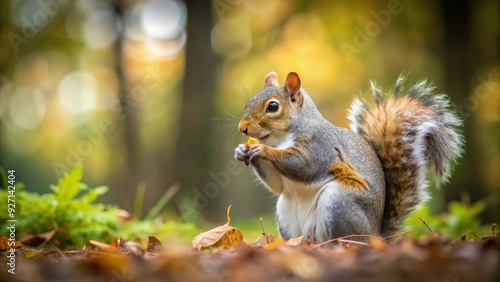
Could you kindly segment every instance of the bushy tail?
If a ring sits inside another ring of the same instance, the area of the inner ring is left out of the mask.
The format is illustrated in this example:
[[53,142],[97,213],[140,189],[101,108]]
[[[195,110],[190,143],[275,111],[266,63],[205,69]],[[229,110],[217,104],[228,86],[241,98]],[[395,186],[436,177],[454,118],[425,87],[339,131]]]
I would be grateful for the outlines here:
[[433,94],[434,87],[425,81],[415,84],[407,92],[404,87],[405,76],[399,76],[393,93],[384,95],[380,89],[372,82],[372,90],[375,104],[371,105],[363,101],[355,100],[351,108],[349,116],[352,130],[364,137],[378,154],[384,169],[386,182],[386,199],[381,232],[383,236],[388,236],[399,230],[403,221],[411,210],[416,205],[428,198],[426,175],[427,167],[431,171],[435,181],[438,185],[448,180],[454,164],[463,151],[464,140],[461,131],[462,121],[451,108],[447,96],[443,94]]

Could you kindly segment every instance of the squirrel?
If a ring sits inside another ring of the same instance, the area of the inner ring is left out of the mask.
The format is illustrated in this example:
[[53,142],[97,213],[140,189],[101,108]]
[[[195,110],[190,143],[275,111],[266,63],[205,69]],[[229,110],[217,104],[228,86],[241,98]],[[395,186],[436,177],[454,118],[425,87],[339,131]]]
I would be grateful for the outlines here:
[[[314,241],[319,242],[350,235],[373,235],[385,237],[391,236],[400,229],[405,218],[414,207],[428,198],[426,172],[431,171],[437,184],[448,181],[453,167],[463,152],[464,140],[461,131],[462,121],[451,108],[449,100],[445,94],[434,94],[435,87],[425,81],[419,82],[408,89],[404,89],[405,75],[399,77],[391,94],[386,94],[372,81],[371,87],[375,104],[356,99],[353,103],[348,116],[351,122],[351,130],[335,126],[324,118],[309,95],[303,88],[298,74],[290,71],[281,87],[274,71],[266,76],[263,89],[248,100],[238,126],[239,131],[245,135],[258,139],[259,143],[247,147],[243,143],[235,148],[235,159],[250,164],[263,184],[272,192],[278,195],[276,216],[279,234],[285,239],[311,235]],[[364,237],[356,237],[356,240],[365,241]]]

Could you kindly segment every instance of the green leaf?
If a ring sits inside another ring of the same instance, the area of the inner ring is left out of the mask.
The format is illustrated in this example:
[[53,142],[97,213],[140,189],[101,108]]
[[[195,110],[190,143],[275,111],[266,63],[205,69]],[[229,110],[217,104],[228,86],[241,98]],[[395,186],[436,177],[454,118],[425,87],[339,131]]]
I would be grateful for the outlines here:
[[145,220],[150,220],[154,219],[168,202],[178,191],[180,187],[178,183],[174,183],[162,196],[155,205],[150,211],[145,218]]
[[80,189],[79,183],[82,177],[82,168],[81,164],[77,164],[71,172],[65,174],[62,179],[60,179],[57,186],[51,186],[51,188],[54,192],[56,196],[56,200],[60,203],[64,203],[70,201],[75,198],[78,193]]
[[81,201],[85,203],[90,204],[94,202],[98,197],[104,194],[109,190],[107,186],[100,186],[89,190],[89,192],[85,194],[81,197]]
[[418,217],[422,218],[433,231],[442,234],[443,236],[457,239],[466,234],[468,239],[475,239],[479,238],[476,231],[482,230],[480,219],[480,214],[485,210],[485,203],[480,201],[479,201],[471,205],[467,205],[460,202],[451,202],[448,206],[448,211],[440,215],[431,215],[428,205],[425,205],[420,207],[413,211],[409,217],[405,221],[405,227],[411,230],[413,235],[416,237],[423,235],[429,232],[423,223],[418,218]]

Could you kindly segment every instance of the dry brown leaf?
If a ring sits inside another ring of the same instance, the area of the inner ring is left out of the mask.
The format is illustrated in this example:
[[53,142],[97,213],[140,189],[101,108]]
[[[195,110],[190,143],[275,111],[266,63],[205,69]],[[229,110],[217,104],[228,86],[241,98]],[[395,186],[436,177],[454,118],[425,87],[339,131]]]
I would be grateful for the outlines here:
[[124,247],[125,247],[127,252],[131,254],[133,254],[137,256],[141,256],[145,254],[146,252],[142,246],[138,243],[133,241],[127,241],[124,243]]
[[291,246],[296,246],[302,243],[303,241],[303,237],[305,236],[299,236],[301,237],[293,238],[289,239],[286,243],[286,245]]
[[12,248],[16,248],[22,246],[24,245],[21,242],[17,241],[11,241],[9,237],[7,237],[0,235],[0,250],[8,250]]
[[120,237],[119,239],[115,240],[112,244],[108,244],[101,242],[93,240],[88,241],[93,245],[99,248],[104,251],[111,252],[125,252],[139,256],[142,256],[146,252],[142,246],[138,243],[133,241],[127,241]]
[[307,238],[306,242],[304,242],[305,245],[310,246],[316,244],[313,239],[311,234],[308,234],[308,238]]
[[56,233],[56,228],[41,234],[29,234],[22,236],[20,240],[24,245],[35,248],[50,241],[54,236]]
[[155,237],[153,236],[148,236],[148,243],[146,251],[149,252],[156,253],[160,252],[163,247],[162,243]]
[[375,249],[381,251],[385,251],[387,248],[387,244],[383,239],[376,237],[369,237],[370,243],[371,246]]
[[296,238],[292,238],[286,241],[281,237],[279,237],[271,243],[267,245],[266,244],[263,248],[267,250],[274,249],[278,247],[283,245],[292,246],[296,246],[300,244],[302,244],[304,235]]
[[112,245],[108,244],[93,240],[89,240],[89,243],[105,251],[114,251],[118,248],[114,245]]
[[112,275],[115,277],[123,278],[121,279],[114,279],[120,281],[124,281],[123,276],[133,274],[135,271],[135,267],[127,257],[127,256],[121,253],[110,253],[104,252],[96,255],[86,262],[96,269],[101,273],[107,275]]
[[264,246],[263,249],[270,250],[270,249],[274,249],[285,244],[285,242],[283,238],[281,237],[279,237],[271,243],[267,245]]
[[202,248],[211,246],[221,241],[220,244],[225,244],[231,246],[231,237],[222,239],[225,235],[226,237],[226,233],[231,233],[236,229],[227,223],[225,225],[217,227],[199,235],[192,241],[193,247],[199,250]]
[[116,239],[112,245],[115,249],[120,250],[126,250],[127,248],[127,241],[121,237],[118,239]]
[[31,259],[39,257],[43,254],[43,250],[39,250],[34,248],[29,248],[27,247],[22,250],[23,254],[23,258],[26,259]]
[[262,233],[262,234],[265,239],[267,244],[271,244],[273,242],[277,239],[277,236],[273,234],[269,234],[265,232]]
[[241,231],[231,225],[230,213],[231,205],[227,208],[227,221],[228,221],[225,225],[216,227],[197,236],[195,238],[192,242],[193,248],[198,250],[215,245],[217,243],[227,249],[227,248],[234,247],[238,245],[243,242],[243,235]]

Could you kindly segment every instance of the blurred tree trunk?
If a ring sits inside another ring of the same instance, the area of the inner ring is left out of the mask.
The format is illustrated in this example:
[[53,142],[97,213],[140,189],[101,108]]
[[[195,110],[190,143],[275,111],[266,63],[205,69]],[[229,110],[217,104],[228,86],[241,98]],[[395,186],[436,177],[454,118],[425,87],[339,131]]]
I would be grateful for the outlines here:
[[181,184],[181,189],[175,200],[179,200],[182,196],[192,201],[193,194],[192,190],[197,187],[201,192],[207,180],[211,162],[210,131],[210,120],[214,115],[215,93],[215,57],[211,48],[210,37],[212,25],[212,12],[211,1],[203,0],[185,1],[187,9],[187,34],[185,70],[180,112],[178,137],[174,160],[173,178]]
[[125,144],[126,152],[126,163],[128,172],[121,182],[120,186],[123,191],[124,198],[119,202],[123,202],[125,208],[131,208],[138,183],[139,168],[138,147],[138,124],[136,108],[129,105],[129,91],[123,62],[124,58],[123,49],[124,38],[123,21],[123,16],[126,5],[123,0],[113,0],[116,20],[123,27],[117,30],[117,37],[114,44],[115,73],[118,83],[119,98],[121,111],[120,116],[122,120],[122,139]]
[[[473,77],[478,66],[476,60],[477,56],[470,47],[471,33],[471,6],[469,1],[465,0],[451,1],[453,0],[442,0],[441,5],[442,16],[444,23],[444,39],[445,77],[446,92],[450,94],[456,105],[461,106],[472,93],[472,87],[475,77]],[[464,119],[464,127],[463,131],[466,139],[466,148],[464,157],[460,160],[460,164],[457,168],[456,175],[457,180],[453,184],[453,189],[444,189],[446,201],[459,200],[462,193],[466,192],[470,194],[472,202],[483,198],[486,194],[485,183],[481,175],[482,166],[480,156],[473,153],[481,150],[474,149],[477,145],[477,141],[474,128],[475,122],[475,112],[466,112],[466,114],[461,113],[461,118]]]

